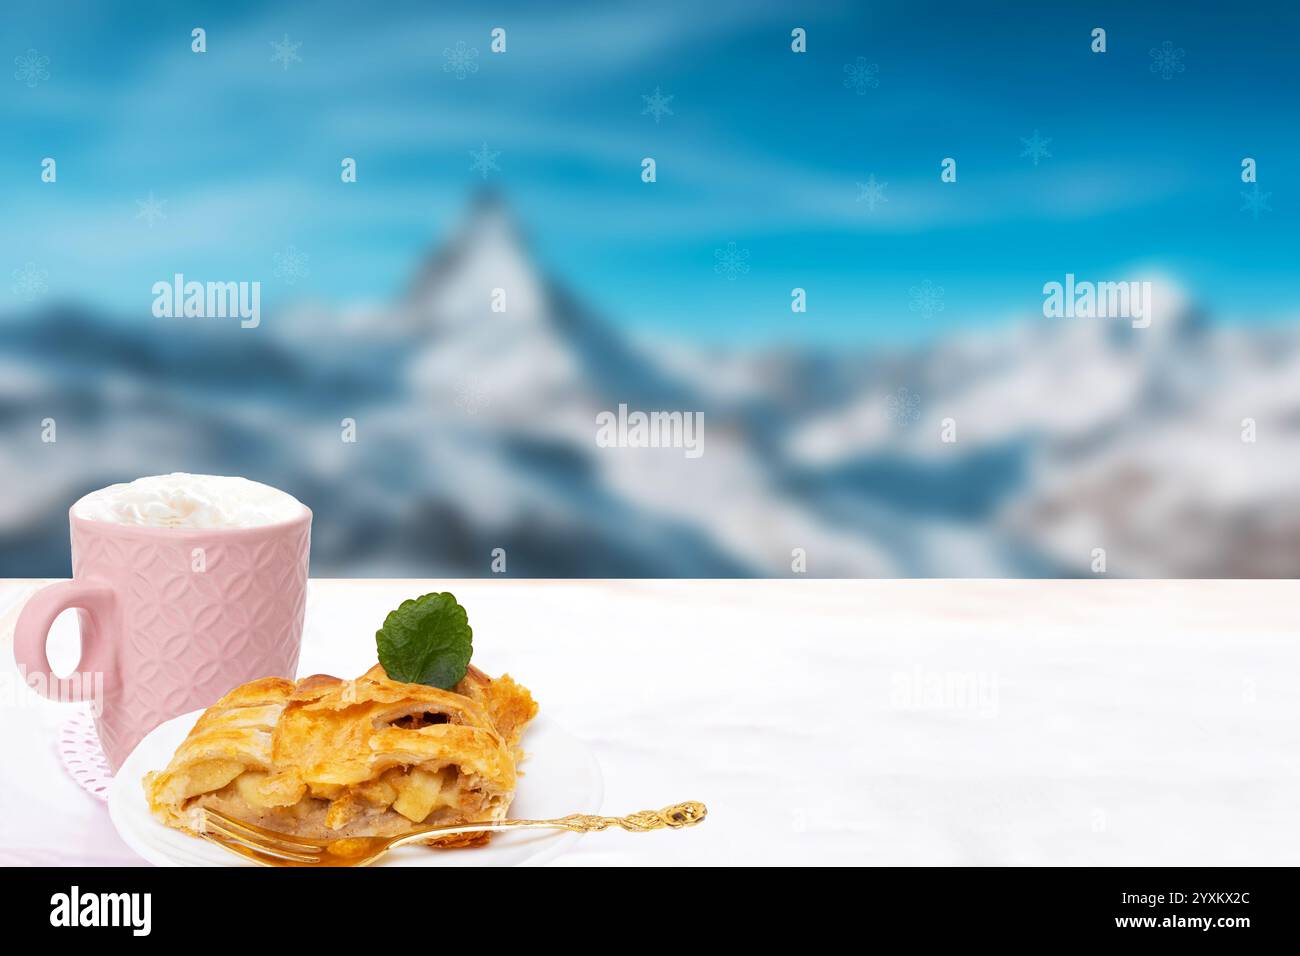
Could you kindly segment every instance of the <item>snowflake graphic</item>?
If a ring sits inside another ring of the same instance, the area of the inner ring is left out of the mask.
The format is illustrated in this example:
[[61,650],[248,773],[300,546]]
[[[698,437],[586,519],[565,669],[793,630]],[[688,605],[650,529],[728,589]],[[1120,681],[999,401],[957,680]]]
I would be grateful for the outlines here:
[[749,272],[749,263],[750,253],[748,249],[738,249],[736,242],[728,242],[725,247],[714,250],[715,262],[714,272],[732,282],[740,276]]
[[1260,192],[1258,184],[1254,184],[1251,192],[1244,191],[1240,193],[1244,203],[1239,211],[1250,212],[1255,220],[1259,219],[1261,212],[1272,212],[1269,202],[1272,192]]
[[875,179],[874,174],[870,174],[867,181],[856,183],[858,194],[856,198],[856,202],[866,202],[868,211],[874,213],[878,204],[889,201],[885,193],[888,182],[879,182]]
[[864,95],[868,90],[879,86],[879,66],[875,63],[868,63],[864,57],[860,56],[853,63],[845,64],[843,70],[845,74],[844,85],[847,89],[853,90],[859,96]]
[[48,271],[40,269],[33,263],[29,262],[22,267],[12,271],[13,286],[12,290],[15,295],[26,301],[31,301],[46,292],[48,288],[47,283]]
[[269,41],[274,51],[270,59],[274,63],[281,63],[284,71],[288,70],[291,64],[295,62],[302,62],[302,58],[297,52],[302,45],[301,41],[291,41],[286,32],[282,41]]
[[478,150],[473,150],[468,153],[474,161],[469,169],[473,172],[481,172],[482,178],[486,180],[490,171],[501,171],[495,160],[500,156],[500,151],[490,150],[485,141]]
[[295,245],[290,245],[281,253],[275,253],[273,257],[274,267],[274,276],[292,285],[299,280],[310,276],[308,265],[309,255],[297,249]]
[[656,86],[652,94],[641,96],[646,105],[642,111],[641,115],[651,115],[654,119],[655,123],[659,124],[664,116],[671,116],[675,114],[668,104],[674,99],[673,95],[662,94],[660,86]]
[[41,82],[49,79],[50,75],[47,69],[50,59],[34,49],[29,49],[26,53],[15,58],[15,64],[17,68],[14,75],[15,79],[25,83],[28,88],[34,88]]
[[911,287],[909,291],[910,300],[909,307],[910,311],[919,313],[923,318],[927,319],[944,310],[944,297],[945,291],[943,287],[934,285],[931,280],[927,279],[922,281],[920,285]]
[[476,415],[490,405],[490,396],[478,383],[468,380],[463,380],[456,384],[456,392],[455,405],[470,415]]
[[1165,40],[1159,47],[1152,48],[1149,52],[1152,60],[1150,67],[1150,71],[1161,76],[1166,81],[1172,78],[1174,74],[1185,72],[1185,66],[1182,61],[1186,50],[1182,48],[1174,48],[1172,41]]
[[443,49],[444,62],[444,72],[453,73],[458,80],[463,80],[470,74],[477,73],[479,68],[477,60],[478,52],[476,48],[467,47],[466,41],[460,40],[452,47]]
[[144,219],[150,228],[160,219],[167,219],[165,208],[167,199],[157,200],[151,190],[146,200],[135,200],[139,210],[136,215],[135,219]]
[[905,387],[901,387],[886,398],[886,413],[889,420],[895,424],[904,426],[913,424],[920,419],[920,396]]
[[1028,157],[1032,159],[1034,165],[1037,166],[1042,158],[1051,158],[1052,154],[1047,148],[1052,142],[1051,138],[1042,138],[1036,128],[1030,138],[1020,138],[1025,147],[1020,154],[1020,158]]

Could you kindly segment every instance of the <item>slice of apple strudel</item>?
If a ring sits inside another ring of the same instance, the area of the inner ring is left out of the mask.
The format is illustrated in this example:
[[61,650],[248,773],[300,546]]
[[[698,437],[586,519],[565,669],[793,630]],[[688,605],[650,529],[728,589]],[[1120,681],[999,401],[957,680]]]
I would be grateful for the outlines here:
[[[390,680],[378,664],[355,682],[319,675],[294,682],[272,677],[236,687],[201,716],[164,771],[146,774],[144,785],[151,811],[170,827],[197,830],[196,808],[205,806],[277,831],[320,839],[367,835],[390,836],[408,832],[420,825],[483,822],[504,819],[514,795],[521,734],[538,709],[529,692],[506,675],[493,680],[472,666],[451,690]],[[486,842],[485,832],[428,841],[435,846],[460,846]]]

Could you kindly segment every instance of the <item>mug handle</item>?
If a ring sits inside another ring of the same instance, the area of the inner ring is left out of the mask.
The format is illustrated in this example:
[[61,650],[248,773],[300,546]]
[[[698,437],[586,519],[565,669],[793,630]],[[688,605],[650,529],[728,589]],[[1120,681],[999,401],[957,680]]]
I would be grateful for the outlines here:
[[[95,671],[107,673],[112,657],[111,644],[102,639],[116,606],[116,597],[110,586],[74,579],[45,586],[27,601],[15,624],[13,645],[15,661],[23,670],[26,683],[43,696],[60,701],[79,701],[85,696],[85,683],[75,678]],[[80,658],[73,674],[61,679],[51,672],[46,649],[49,630],[58,615],[69,608],[81,609],[91,617],[93,628],[90,633],[82,629]],[[41,680],[33,681],[32,675],[40,675]]]

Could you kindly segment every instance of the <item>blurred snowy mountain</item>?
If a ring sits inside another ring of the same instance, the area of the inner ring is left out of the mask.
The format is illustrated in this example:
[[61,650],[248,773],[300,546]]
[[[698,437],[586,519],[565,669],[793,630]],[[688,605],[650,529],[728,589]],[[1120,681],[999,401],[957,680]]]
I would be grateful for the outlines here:
[[[1156,279],[1156,320],[1145,330],[1120,320],[1039,318],[902,352],[741,354],[638,341],[597,317],[539,268],[502,203],[486,196],[475,204],[456,235],[418,272],[406,297],[389,307],[344,312],[305,308],[268,316],[257,330],[207,319],[111,320],[83,308],[57,306],[0,319],[0,576],[68,574],[66,508],[81,493],[115,481],[175,470],[241,474],[290,490],[315,510],[313,572],[319,575],[485,575],[495,548],[505,548],[508,574],[533,576],[788,576],[794,549],[803,549],[810,576],[1086,575],[1103,547],[1110,575],[1290,576],[1300,572],[1300,496],[1290,479],[1300,462],[1300,339],[1288,330],[1223,329],[1206,322],[1169,281]],[[620,406],[704,414],[703,455],[690,459],[681,448],[599,448],[595,416]],[[40,440],[45,419],[56,422],[57,442]],[[355,420],[356,442],[341,440],[344,419]],[[1241,440],[1246,418],[1256,422],[1258,441]]]

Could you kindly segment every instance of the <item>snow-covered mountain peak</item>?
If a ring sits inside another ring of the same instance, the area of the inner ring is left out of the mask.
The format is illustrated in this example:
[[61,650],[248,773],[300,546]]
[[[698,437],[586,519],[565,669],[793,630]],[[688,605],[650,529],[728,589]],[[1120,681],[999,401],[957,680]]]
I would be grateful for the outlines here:
[[503,202],[493,194],[483,194],[472,204],[459,228],[419,274],[404,308],[422,349],[410,364],[410,382],[417,391],[486,413],[493,419],[545,419],[538,409],[570,404],[583,384],[575,351],[555,313],[552,291]]
[[438,250],[418,276],[408,300],[408,308],[432,330],[486,322],[517,327],[547,320],[546,285],[519,229],[502,200],[494,193],[483,193],[473,203],[451,239]]
[[533,433],[540,431],[590,434],[594,412],[622,403],[684,409],[699,409],[695,389],[625,338],[621,331],[601,319],[543,272],[503,201],[487,193],[475,200],[456,232],[422,270],[404,306],[405,322],[420,350],[410,363],[408,382],[417,392],[462,406],[472,404],[489,420]]

